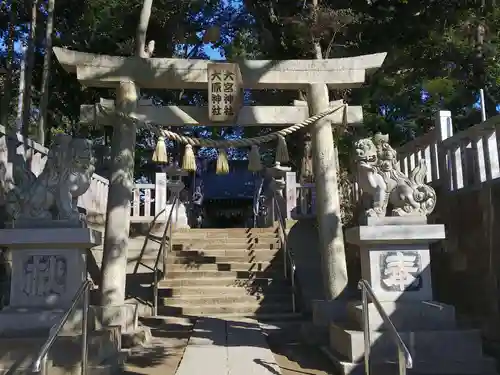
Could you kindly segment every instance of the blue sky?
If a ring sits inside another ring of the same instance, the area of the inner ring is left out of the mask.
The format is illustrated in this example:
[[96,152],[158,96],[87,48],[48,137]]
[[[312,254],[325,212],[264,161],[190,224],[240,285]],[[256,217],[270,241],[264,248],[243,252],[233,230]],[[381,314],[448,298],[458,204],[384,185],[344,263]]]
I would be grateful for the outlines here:
[[204,47],[204,51],[211,60],[219,60],[223,59],[223,57],[220,53],[219,50],[217,50],[211,47],[211,45],[205,45]]
[[[219,50],[215,49],[210,45],[205,45],[203,49],[204,49],[204,51],[211,60],[220,60],[224,57],[220,54]],[[21,43],[22,42],[19,41],[15,42],[15,47],[14,47],[17,53],[19,53],[21,49]],[[5,47],[3,40],[0,39],[0,49],[4,49]]]

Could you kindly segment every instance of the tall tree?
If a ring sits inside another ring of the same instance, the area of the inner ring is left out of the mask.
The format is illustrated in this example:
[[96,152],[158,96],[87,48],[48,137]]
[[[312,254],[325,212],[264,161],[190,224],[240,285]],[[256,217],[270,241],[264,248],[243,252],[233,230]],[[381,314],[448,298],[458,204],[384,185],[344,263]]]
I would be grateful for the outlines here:
[[55,0],[48,0],[45,42],[44,58],[42,82],[40,105],[40,117],[37,132],[37,141],[44,146],[45,143],[45,135],[46,129],[49,93],[49,85],[51,69],[52,43],[54,16]]
[[30,31],[28,41],[26,65],[24,84],[23,104],[22,121],[22,133],[25,137],[29,137],[30,127],[30,123],[32,107],[32,81],[35,58],[36,31],[38,7],[38,0],[32,0],[31,12]]
[[[13,90],[13,81],[14,59],[15,30],[17,18],[17,7],[16,0],[11,0],[10,5],[10,10],[6,9],[9,15],[7,38],[6,42],[7,46],[6,69],[4,81],[4,90],[0,110],[0,124],[6,126],[9,118],[11,102],[12,98],[11,94]],[[7,8],[9,4],[5,3],[3,6]]]

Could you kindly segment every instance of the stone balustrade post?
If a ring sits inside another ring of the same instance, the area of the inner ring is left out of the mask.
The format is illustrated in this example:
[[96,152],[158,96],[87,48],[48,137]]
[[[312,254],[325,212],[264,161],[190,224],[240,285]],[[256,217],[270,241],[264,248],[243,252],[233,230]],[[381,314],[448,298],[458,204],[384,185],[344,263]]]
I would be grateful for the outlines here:
[[283,192],[286,186],[286,182],[285,177],[287,173],[291,171],[290,167],[281,166],[279,162],[276,162],[274,166],[267,169],[267,173],[270,175],[271,179],[270,188],[277,194],[273,194],[272,217],[275,221],[277,213],[275,208],[274,201],[276,199],[276,204],[279,206],[281,213],[284,217],[281,218],[283,221],[286,217],[286,202],[284,198]]
[[173,198],[177,196],[178,198],[176,203],[174,215],[172,220],[177,228],[182,227],[188,227],[187,211],[186,209],[185,202],[182,201],[180,195],[186,185],[182,181],[182,177],[187,175],[187,172],[183,170],[176,165],[164,167],[164,170],[167,175],[167,180],[166,184],[168,200],[166,216],[167,220],[171,209],[172,203],[174,205]]

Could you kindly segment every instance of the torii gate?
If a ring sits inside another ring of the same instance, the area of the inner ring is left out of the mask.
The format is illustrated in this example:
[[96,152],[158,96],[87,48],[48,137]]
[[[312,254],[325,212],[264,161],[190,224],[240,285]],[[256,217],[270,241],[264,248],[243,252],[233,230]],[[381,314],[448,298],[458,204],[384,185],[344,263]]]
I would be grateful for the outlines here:
[[[117,106],[122,112],[160,124],[177,125],[216,125],[208,118],[206,109],[169,106],[155,109],[137,103],[137,88],[184,89],[206,89],[210,80],[208,75],[210,61],[160,58],[120,57],[78,52],[56,47],[54,52],[59,62],[67,72],[76,73],[78,79],[83,85],[94,87],[117,88]],[[297,122],[326,110],[329,106],[328,89],[353,88],[361,86],[365,81],[366,76],[380,67],[386,56],[386,52],[355,57],[319,60],[287,60],[283,61],[261,60],[247,60],[238,62],[243,89],[274,89],[307,90],[308,104],[297,101],[296,106],[282,107],[242,107],[233,124],[250,125],[261,124],[282,126]],[[316,179],[317,213],[323,269],[323,276],[328,299],[335,297],[345,288],[347,280],[342,233],[334,146],[331,123],[341,123],[340,113],[316,121],[311,128],[314,169]],[[120,120],[112,142],[113,164],[111,174],[107,216],[120,226],[109,228],[107,219],[104,258],[109,260],[104,275],[109,282],[101,288],[109,305],[117,307],[123,305],[125,297],[125,273],[127,258],[129,202],[132,196],[133,178],[133,151],[135,147],[135,126]],[[351,107],[348,112],[348,122],[359,122],[363,119],[360,107]],[[81,112],[83,121],[95,118],[94,108],[83,106]],[[127,149],[128,153],[116,154],[120,149]]]

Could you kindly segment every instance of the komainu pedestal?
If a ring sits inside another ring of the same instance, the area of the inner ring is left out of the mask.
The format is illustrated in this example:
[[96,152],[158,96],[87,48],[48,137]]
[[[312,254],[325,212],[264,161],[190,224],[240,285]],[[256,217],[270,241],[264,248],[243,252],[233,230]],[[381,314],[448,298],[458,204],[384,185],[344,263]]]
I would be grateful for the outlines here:
[[[51,328],[70,307],[78,289],[87,278],[87,267],[86,258],[88,249],[99,244],[101,233],[88,228],[76,227],[66,227],[64,222],[59,223],[52,221],[50,227],[4,229],[0,230],[0,246],[7,249],[8,259],[11,266],[11,284],[9,305],[0,312],[0,336],[13,330],[18,331],[46,330]],[[80,330],[81,309],[78,310],[68,324]]]
[[47,161],[43,170],[39,175],[35,175],[27,166],[22,156],[13,154],[13,183],[6,195],[6,211],[9,217],[8,229],[0,229],[0,245],[7,253],[11,271],[10,301],[8,307],[0,312],[0,335],[8,331],[26,331],[51,328],[71,305],[76,292],[87,278],[86,252],[92,247],[100,244],[100,233],[86,227],[86,221],[77,206],[77,199],[88,190],[94,170],[94,159],[91,142],[85,139],[62,134],[56,136],[47,156]]
[[[395,152],[388,143],[388,138],[380,134],[355,142],[356,159],[359,185],[363,191],[365,207],[359,226],[346,230],[346,241],[358,246],[360,251],[362,278],[370,284],[378,300],[409,350],[413,360],[413,368],[407,373],[432,374],[495,374],[495,360],[483,357],[480,330],[457,330],[454,307],[434,301],[432,292],[430,243],[445,239],[445,227],[440,224],[427,224],[427,216],[434,208],[437,199],[434,190],[423,182],[426,171],[425,163],[421,162],[407,177],[400,171]],[[345,319],[331,322],[329,328],[329,351],[342,374],[365,374],[363,359],[364,355],[364,320],[363,307],[360,301],[354,301],[348,304]],[[372,372],[376,374],[398,374],[397,349],[385,323],[374,305],[370,303],[368,307],[368,317],[371,334],[371,348],[370,359]]]

